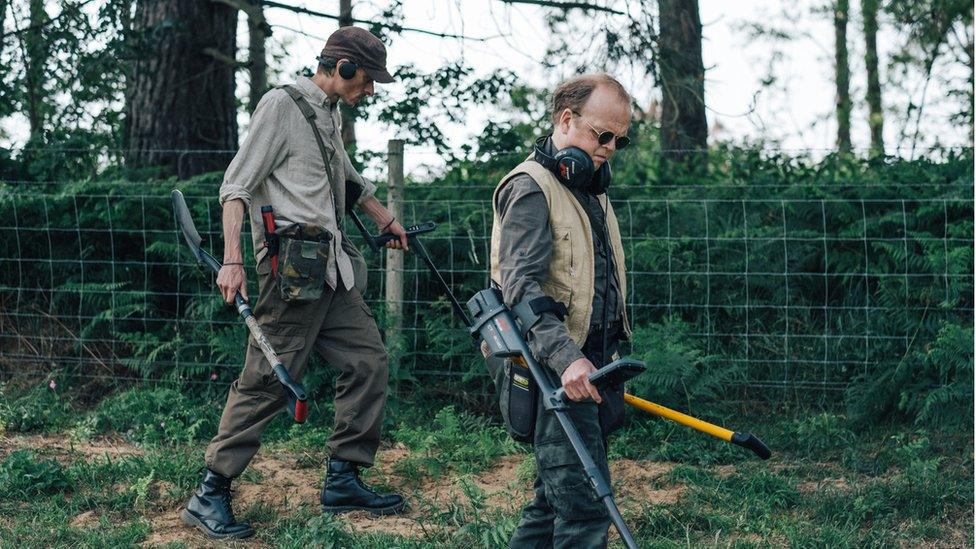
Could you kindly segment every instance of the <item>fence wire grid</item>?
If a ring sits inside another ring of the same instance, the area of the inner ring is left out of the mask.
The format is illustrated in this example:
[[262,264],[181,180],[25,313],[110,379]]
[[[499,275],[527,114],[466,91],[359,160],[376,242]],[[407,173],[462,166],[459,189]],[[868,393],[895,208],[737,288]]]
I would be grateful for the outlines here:
[[[739,365],[738,386],[799,392],[844,390],[859,374],[909,361],[945,321],[970,324],[973,314],[973,202],[971,182],[935,198],[915,198],[910,185],[902,185],[905,197],[831,198],[814,191],[787,197],[673,197],[626,197],[613,200],[626,252],[628,310],[636,330],[632,348],[640,350],[669,333],[700,352],[703,368]],[[234,380],[242,365],[246,329],[218,296],[211,275],[190,256],[172,215],[168,184],[144,183],[78,191],[76,183],[5,181],[0,187],[6,217],[0,228],[0,374],[28,370],[38,376],[65,375],[88,379],[220,384]],[[389,334],[385,303],[385,254],[371,254],[348,221],[345,228],[366,256],[370,277],[365,298],[376,314],[402,379],[447,376],[467,381],[483,376],[480,356],[424,264],[410,253],[405,259],[402,333]],[[490,186],[471,187],[464,196],[432,195],[429,186],[407,185],[403,209],[407,223],[436,221],[439,229],[423,238],[437,265],[461,301],[488,285],[489,236],[491,225]],[[220,258],[222,246],[221,215],[214,183],[185,189],[205,246]],[[251,295],[257,295],[254,264],[247,266]],[[248,228],[241,241],[251,249]]]

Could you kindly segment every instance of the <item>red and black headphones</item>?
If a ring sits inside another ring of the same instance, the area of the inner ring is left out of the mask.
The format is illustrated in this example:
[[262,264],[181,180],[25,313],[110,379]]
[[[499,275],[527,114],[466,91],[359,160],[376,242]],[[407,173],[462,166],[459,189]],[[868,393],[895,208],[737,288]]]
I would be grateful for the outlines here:
[[554,174],[561,183],[571,189],[583,191],[595,195],[604,194],[609,188],[612,177],[612,173],[609,160],[604,162],[599,169],[595,169],[589,154],[577,147],[567,147],[554,152],[550,134],[539,138],[534,147],[534,159]]

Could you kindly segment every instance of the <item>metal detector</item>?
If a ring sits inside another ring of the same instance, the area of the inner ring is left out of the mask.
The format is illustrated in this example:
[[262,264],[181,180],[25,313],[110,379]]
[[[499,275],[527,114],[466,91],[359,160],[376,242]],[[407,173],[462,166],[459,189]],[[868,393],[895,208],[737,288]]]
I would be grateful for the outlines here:
[[[568,413],[568,406],[563,389],[554,387],[546,371],[536,360],[521,333],[520,325],[511,311],[504,303],[500,291],[493,288],[480,291],[467,302],[468,308],[473,316],[473,323],[469,323],[472,336],[482,339],[487,345],[491,356],[520,359],[524,361],[541,391],[544,409],[554,413],[574,450],[579,458],[585,473],[598,498],[602,500],[625,545],[629,548],[638,548],[613,498],[611,487],[594,461]],[[622,382],[644,371],[644,366],[639,361],[618,360],[590,375],[590,380],[601,385],[608,382]]]

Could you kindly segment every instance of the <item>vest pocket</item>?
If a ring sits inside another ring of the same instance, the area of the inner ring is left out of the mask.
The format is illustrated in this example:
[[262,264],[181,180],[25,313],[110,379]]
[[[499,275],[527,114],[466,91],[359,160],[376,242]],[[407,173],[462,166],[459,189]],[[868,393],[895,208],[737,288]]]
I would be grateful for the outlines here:
[[569,275],[575,277],[575,271],[573,268],[573,245],[570,228],[561,226],[553,226],[552,230],[553,236],[553,257],[550,266],[550,271],[557,271],[571,274]]

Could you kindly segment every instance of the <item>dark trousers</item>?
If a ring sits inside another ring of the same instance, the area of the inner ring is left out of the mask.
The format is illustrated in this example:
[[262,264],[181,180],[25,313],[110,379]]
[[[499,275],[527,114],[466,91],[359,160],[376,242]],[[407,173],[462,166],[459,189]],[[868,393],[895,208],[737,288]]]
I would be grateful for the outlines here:
[[[379,445],[383,411],[386,400],[388,373],[387,354],[371,311],[356,288],[346,291],[340,282],[335,292],[327,288],[321,299],[308,303],[287,303],[281,299],[265,258],[258,267],[260,294],[254,308],[255,316],[289,374],[296,380],[302,380],[312,349],[340,372],[336,382],[334,430],[327,444],[330,455],[335,458],[372,466]],[[284,408],[286,401],[283,389],[273,374],[270,365],[253,339],[249,338],[244,367],[240,376],[231,386],[218,431],[205,452],[207,468],[228,477],[235,477],[242,473],[259,448],[261,436],[273,417]]]
[[[584,472],[580,461],[554,413],[544,410],[540,394],[534,439],[534,451],[538,471],[534,486],[534,499],[524,510],[518,527],[510,542],[512,548],[584,548],[606,547],[608,532],[611,521],[605,506],[597,497]],[[588,451],[606,479],[610,479],[609,473],[605,432],[601,422],[600,408],[604,406],[591,401],[570,403],[569,414],[580,434]],[[582,350],[598,369],[607,362],[616,349],[616,337],[611,338],[606,361],[591,335]],[[551,379],[557,387],[560,383],[553,373]],[[608,404],[608,393],[602,393],[603,401]],[[622,389],[620,395],[622,411]]]

